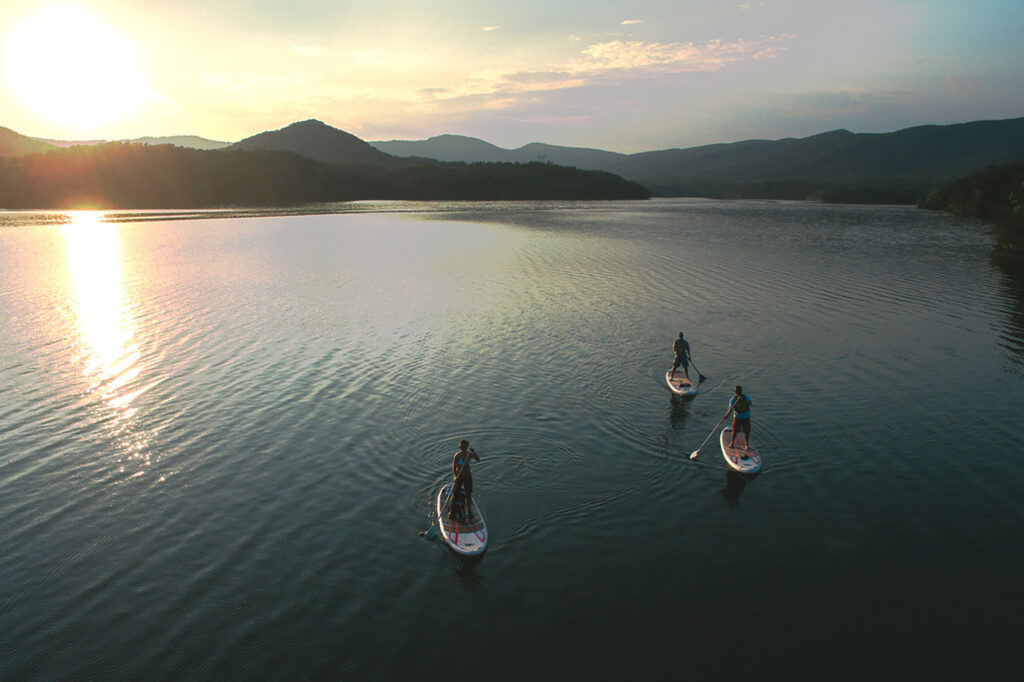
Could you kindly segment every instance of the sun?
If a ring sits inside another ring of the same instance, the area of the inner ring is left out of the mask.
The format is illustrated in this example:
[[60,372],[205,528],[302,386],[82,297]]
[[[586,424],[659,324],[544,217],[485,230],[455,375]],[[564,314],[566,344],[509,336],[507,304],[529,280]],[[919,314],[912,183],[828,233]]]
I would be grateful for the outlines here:
[[58,5],[14,27],[7,35],[4,57],[6,76],[13,90],[27,107],[39,115],[62,125],[83,130],[115,121],[134,113],[148,96],[137,54],[129,42],[89,12],[72,5]]

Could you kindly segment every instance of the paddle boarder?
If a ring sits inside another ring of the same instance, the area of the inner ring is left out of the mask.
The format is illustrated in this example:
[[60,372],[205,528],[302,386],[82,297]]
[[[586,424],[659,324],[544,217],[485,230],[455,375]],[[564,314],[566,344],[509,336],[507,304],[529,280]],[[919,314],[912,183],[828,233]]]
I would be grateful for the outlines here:
[[471,460],[480,461],[480,457],[469,445],[469,440],[463,439],[459,441],[458,448],[453,457],[452,466],[453,477],[452,500],[449,510],[449,518],[455,518],[455,501],[457,493],[462,492],[466,502],[467,520],[471,519],[472,515],[471,509],[472,505],[471,499],[473,486],[470,464]]
[[[734,385],[734,395],[729,402],[729,408],[721,420],[725,420],[732,413],[731,435],[729,447],[734,447],[737,433],[741,431],[744,433],[744,442],[743,449],[749,452],[750,422],[750,407],[752,402],[748,396],[743,393],[742,386]],[[740,459],[749,459],[745,453]]]
[[689,381],[688,368],[690,357],[690,348],[689,344],[684,338],[684,334],[680,331],[677,339],[673,342],[674,359],[670,379],[674,378],[677,368],[681,366],[687,381]]

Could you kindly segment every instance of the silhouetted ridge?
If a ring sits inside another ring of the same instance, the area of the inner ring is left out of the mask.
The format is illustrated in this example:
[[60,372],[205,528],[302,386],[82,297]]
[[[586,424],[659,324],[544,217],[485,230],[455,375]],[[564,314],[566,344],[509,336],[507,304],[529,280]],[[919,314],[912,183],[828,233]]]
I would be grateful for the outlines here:
[[349,133],[329,126],[318,120],[311,119],[292,124],[279,130],[265,132],[242,140],[232,145],[227,149],[249,150],[290,151],[325,163],[344,164],[357,164],[390,165],[396,162],[395,158],[376,149],[364,141]]
[[195,149],[220,149],[230,146],[231,143],[222,141],[212,140],[192,135],[181,135],[179,136],[152,136],[129,139],[120,141],[132,143],[151,145],[171,144],[177,146]]
[[646,199],[651,195],[644,187],[601,171],[585,171],[549,164],[467,164],[430,161],[384,165],[324,163],[290,151],[246,150],[198,150],[169,145],[152,146],[124,143],[110,143],[94,146],[80,146],[17,157],[0,157],[0,208],[196,208],[226,206],[282,206],[367,199],[481,200],[566,199]]
[[54,146],[46,142],[25,136],[5,127],[0,127],[0,157],[7,156],[18,156],[26,154],[37,153],[49,150],[54,148]]

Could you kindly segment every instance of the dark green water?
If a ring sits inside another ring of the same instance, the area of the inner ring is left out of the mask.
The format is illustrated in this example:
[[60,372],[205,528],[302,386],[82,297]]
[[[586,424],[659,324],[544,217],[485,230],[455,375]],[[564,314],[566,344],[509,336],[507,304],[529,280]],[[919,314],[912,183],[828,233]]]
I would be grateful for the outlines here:
[[[904,208],[663,200],[612,204],[360,204],[338,215],[115,216],[0,213],[0,679],[727,679],[968,679],[1018,665],[1023,603],[1024,475],[1018,406],[1024,396],[1024,273],[990,261],[990,239],[979,224]],[[483,459],[474,469],[475,489],[491,530],[491,547],[480,560],[465,560],[416,533],[432,524],[431,504],[461,437],[469,438]],[[764,471],[751,480],[729,475],[713,439],[694,462],[686,457],[714,427],[736,382],[753,398],[753,438],[765,459]],[[675,402],[663,382],[674,336],[682,329],[707,380],[695,401]]]

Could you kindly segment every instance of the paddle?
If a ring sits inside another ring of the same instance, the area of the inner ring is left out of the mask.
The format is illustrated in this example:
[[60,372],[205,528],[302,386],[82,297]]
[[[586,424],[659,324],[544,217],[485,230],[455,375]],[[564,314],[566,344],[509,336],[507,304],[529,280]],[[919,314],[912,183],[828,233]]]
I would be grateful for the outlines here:
[[[430,527],[426,531],[422,531],[418,533],[419,536],[424,537],[433,538],[436,533],[437,528],[440,522],[440,517],[439,514]],[[457,484],[457,476],[452,485],[451,490],[445,502],[441,507],[442,512],[446,508],[455,492]]]
[[690,364],[696,371],[697,369],[699,379],[698,384],[703,382],[707,380],[707,377],[702,374],[699,370],[692,362],[692,360],[691,359]]
[[717,430],[719,425],[729,416],[728,413],[722,417],[712,430],[697,449],[691,453],[689,457],[691,460],[696,458],[700,450],[708,441]]

